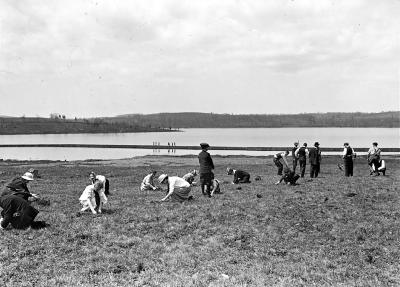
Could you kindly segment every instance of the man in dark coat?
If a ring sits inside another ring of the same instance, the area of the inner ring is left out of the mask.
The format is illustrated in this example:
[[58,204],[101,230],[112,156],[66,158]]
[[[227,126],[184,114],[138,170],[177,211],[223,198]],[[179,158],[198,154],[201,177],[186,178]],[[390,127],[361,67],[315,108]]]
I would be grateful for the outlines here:
[[285,168],[283,176],[281,177],[279,181],[275,183],[277,185],[281,183],[282,181],[289,185],[296,185],[296,181],[300,178],[300,175],[296,174],[295,172],[290,170],[289,168]]
[[342,156],[344,161],[345,177],[353,176],[353,157],[356,157],[356,155],[353,149],[349,144],[350,143],[344,143],[344,148]]
[[307,143],[304,143],[302,147],[298,148],[295,153],[295,155],[298,159],[300,168],[301,176],[303,178],[305,173],[306,165],[306,158],[309,152],[307,148]]
[[200,180],[200,184],[202,192],[205,196],[206,192],[210,198],[211,196],[211,190],[212,180],[214,179],[214,175],[212,171],[214,167],[213,161],[209,153],[207,152],[210,146],[206,143],[201,143],[200,145],[202,149],[198,156],[200,166],[199,170]]
[[2,218],[0,220],[0,228],[5,229],[10,223],[13,228],[19,229],[23,229],[31,226],[35,217],[36,217],[39,211],[32,207],[27,201],[20,197],[12,194],[7,195],[0,197],[0,207],[3,209],[1,213]]
[[293,162],[293,166],[292,170],[295,172],[297,166],[298,160],[298,159],[295,155],[295,153],[298,148],[298,146],[299,142],[294,142],[294,145],[292,149],[291,154]]
[[244,183],[250,183],[250,175],[248,172],[241,170],[235,170],[231,168],[228,167],[227,169],[227,173],[228,175],[232,175],[234,176],[232,184]]
[[321,153],[318,142],[315,142],[313,147],[309,150],[309,154],[310,170],[310,176],[311,178],[318,177],[319,171],[320,171]]

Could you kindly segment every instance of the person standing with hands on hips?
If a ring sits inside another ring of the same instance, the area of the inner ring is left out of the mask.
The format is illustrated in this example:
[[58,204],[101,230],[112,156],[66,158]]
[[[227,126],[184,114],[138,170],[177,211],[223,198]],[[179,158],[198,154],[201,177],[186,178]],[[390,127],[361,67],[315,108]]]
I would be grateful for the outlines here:
[[356,154],[351,146],[350,146],[348,142],[344,143],[344,148],[342,156],[344,161],[345,177],[353,176],[353,156],[355,159],[356,155]]
[[209,198],[210,196],[211,198],[211,190],[212,180],[214,179],[214,175],[212,171],[213,171],[214,167],[213,161],[209,153],[207,152],[209,148],[210,147],[208,143],[200,143],[201,149],[203,150],[199,153],[198,157],[200,166],[199,170],[200,180],[200,184],[203,195],[207,194]]
[[300,168],[301,176],[301,178],[303,178],[305,173],[306,165],[306,160],[307,156],[309,153],[309,151],[307,147],[307,143],[304,143],[302,147],[298,148],[295,153],[295,155],[298,159]]

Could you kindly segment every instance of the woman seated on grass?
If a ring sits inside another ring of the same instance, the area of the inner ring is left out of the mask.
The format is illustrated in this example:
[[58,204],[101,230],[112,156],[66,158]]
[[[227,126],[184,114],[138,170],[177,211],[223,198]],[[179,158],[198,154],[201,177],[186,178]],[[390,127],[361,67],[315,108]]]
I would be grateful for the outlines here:
[[229,167],[227,169],[227,173],[228,175],[232,175],[234,176],[232,184],[245,183],[250,183],[250,175],[248,172],[241,170],[235,170]]
[[167,174],[163,174],[159,176],[158,180],[160,184],[166,184],[167,186],[167,192],[166,196],[160,201],[165,201],[170,198],[171,198],[172,201],[176,201],[181,202],[191,199],[191,195],[190,197],[189,194],[191,190],[191,186],[187,181],[182,178],[175,176],[171,176],[170,178]]
[[6,229],[10,223],[12,227],[16,229],[24,229],[30,227],[37,229],[38,228],[46,227],[45,222],[41,221],[34,222],[34,220],[37,215],[39,211],[32,207],[27,200],[15,195],[9,194],[0,197],[0,207],[3,209],[1,213],[2,218],[0,220],[0,229]]
[[154,182],[154,178],[157,172],[158,171],[153,170],[150,174],[146,175],[143,180],[140,187],[140,191],[156,190],[159,189],[155,186]]
[[194,182],[195,178],[198,173],[197,170],[194,170],[184,175],[182,178],[188,182],[190,184],[194,186],[195,184],[196,186],[196,182]]
[[284,173],[283,175],[279,181],[275,183],[277,185],[281,183],[283,180],[286,184],[291,185],[296,185],[296,181],[300,178],[300,175],[296,174],[294,174],[296,173],[288,168],[285,168]]
[[107,203],[107,199],[104,194],[104,192],[99,192],[100,198],[100,203],[96,212],[96,206],[95,191],[97,191],[98,192],[100,187],[96,183],[91,185],[86,186],[86,187],[79,199],[79,200],[83,207],[82,206],[81,212],[83,212],[89,209],[91,210],[93,214],[101,213],[102,211],[102,205],[106,203]]

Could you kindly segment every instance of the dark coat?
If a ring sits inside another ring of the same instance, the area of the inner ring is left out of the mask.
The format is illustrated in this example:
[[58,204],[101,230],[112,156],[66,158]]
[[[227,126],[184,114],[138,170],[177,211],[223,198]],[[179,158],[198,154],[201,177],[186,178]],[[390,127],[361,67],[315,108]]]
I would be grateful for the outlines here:
[[11,194],[0,197],[0,207],[3,208],[1,213],[3,220],[1,226],[5,229],[9,223],[15,228],[21,229],[29,227],[39,212],[39,211],[34,208],[25,200],[20,197]]
[[8,183],[0,195],[3,196],[12,194],[20,197],[26,200],[28,200],[28,198],[32,196],[29,190],[25,181],[20,177],[15,177],[12,181]]
[[321,152],[319,148],[313,147],[309,149],[309,160],[310,164],[315,165],[320,164],[321,160]]
[[214,166],[213,161],[209,153],[203,150],[199,153],[198,157],[200,166],[199,171],[200,174],[209,173],[214,169]]

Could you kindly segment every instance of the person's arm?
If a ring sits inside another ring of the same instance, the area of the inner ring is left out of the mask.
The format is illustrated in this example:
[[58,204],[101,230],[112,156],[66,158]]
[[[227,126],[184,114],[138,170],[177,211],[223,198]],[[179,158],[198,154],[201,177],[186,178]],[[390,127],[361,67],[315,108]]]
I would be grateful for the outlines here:
[[88,204],[93,214],[97,214],[97,213],[94,206],[93,207],[92,200],[91,200],[94,196],[94,191],[91,191],[91,192],[88,198]]
[[342,153],[342,156],[344,159],[347,153],[347,149],[345,147]]
[[174,181],[169,179],[168,182],[169,186],[169,190],[166,196],[162,199],[160,200],[163,201],[164,201],[168,199],[172,194],[174,190],[174,186],[175,182]]
[[209,162],[212,169],[214,169],[214,166],[213,161],[210,155],[211,154],[208,154]]
[[295,152],[295,157],[298,158],[298,155],[300,148],[297,148]]
[[289,168],[288,163],[286,157],[286,156],[283,152],[282,157],[282,158],[286,167]]
[[234,175],[233,182],[231,183],[236,184],[239,182],[238,173],[235,169],[233,173],[234,173]]
[[376,154],[379,158],[381,154],[381,150],[379,147],[376,151]]
[[279,184],[284,180],[285,176],[286,175],[283,175],[278,182],[275,183],[275,185],[278,185]]
[[381,160],[381,166],[377,169],[380,170],[386,169],[385,160]]

